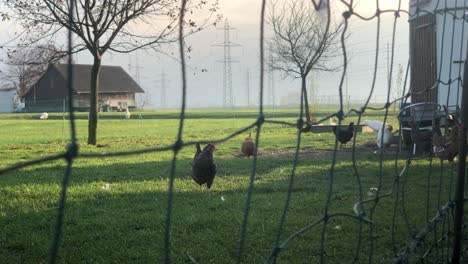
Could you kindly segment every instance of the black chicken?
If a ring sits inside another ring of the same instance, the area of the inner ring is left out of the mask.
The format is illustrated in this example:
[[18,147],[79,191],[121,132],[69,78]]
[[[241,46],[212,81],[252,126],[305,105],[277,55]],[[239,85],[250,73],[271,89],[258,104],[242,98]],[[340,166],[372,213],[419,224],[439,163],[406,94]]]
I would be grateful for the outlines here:
[[197,149],[196,153],[194,157],[194,160],[202,151],[200,145],[200,143],[196,143],[196,149]]
[[209,191],[214,180],[216,173],[216,165],[213,158],[213,154],[215,150],[215,144],[207,144],[204,148],[202,152],[198,143],[197,144],[197,151],[192,162],[192,177],[196,183],[197,183],[201,186],[206,183]]
[[353,138],[354,132],[354,122],[349,123],[349,124],[347,128],[340,128],[339,131],[337,126],[335,126],[333,127],[333,131],[336,138],[336,140],[340,142],[340,150],[342,146],[342,145],[347,143]]
[[413,143],[413,155],[417,154],[416,153],[416,147],[420,148],[423,152],[423,153],[429,151],[430,151],[432,143],[433,133],[431,130],[424,130],[420,128],[421,124],[417,124],[416,122],[411,122],[410,125],[411,129],[410,136],[411,134],[411,139]]

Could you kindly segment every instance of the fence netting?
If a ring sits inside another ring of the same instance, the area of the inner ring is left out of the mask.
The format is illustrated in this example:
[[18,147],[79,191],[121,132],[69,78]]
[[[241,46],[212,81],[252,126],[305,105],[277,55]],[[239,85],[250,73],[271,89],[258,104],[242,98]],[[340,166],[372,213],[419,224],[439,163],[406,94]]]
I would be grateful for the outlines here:
[[[456,186],[456,163],[444,161],[437,158],[437,149],[422,154],[409,150],[401,150],[404,143],[399,142],[398,149],[390,159],[385,147],[378,150],[378,168],[371,172],[362,170],[356,144],[359,133],[352,139],[349,180],[356,182],[355,196],[357,200],[350,210],[343,212],[333,211],[333,198],[336,194],[336,166],[338,161],[339,143],[335,140],[327,174],[327,192],[320,194],[326,197],[320,215],[311,215],[310,223],[305,226],[297,226],[296,232],[286,232],[284,227],[290,213],[290,203],[294,194],[296,170],[299,160],[302,139],[307,136],[306,127],[314,125],[304,121],[302,97],[297,122],[286,122],[264,117],[265,21],[266,0],[254,2],[262,7],[259,19],[260,36],[259,40],[260,60],[259,108],[256,121],[223,138],[214,138],[202,141],[184,141],[183,134],[185,117],[187,88],[184,43],[183,21],[188,0],[181,0],[179,36],[179,45],[182,86],[182,102],[177,135],[173,144],[135,150],[104,153],[91,153],[81,152],[77,143],[73,102],[73,67],[71,55],[68,60],[68,101],[61,104],[68,108],[71,134],[70,142],[65,152],[21,163],[0,169],[0,175],[25,167],[62,159],[68,163],[63,175],[53,238],[50,249],[50,263],[56,263],[62,235],[67,202],[67,191],[74,161],[78,159],[104,158],[159,152],[172,152],[167,200],[164,242],[164,258],[166,263],[171,263],[171,225],[173,218],[174,183],[179,151],[183,148],[200,144],[224,142],[255,128],[257,149],[262,147],[262,129],[265,124],[288,126],[297,133],[293,162],[281,216],[277,221],[275,244],[271,245],[270,254],[264,257],[265,263],[276,263],[294,240],[309,232],[317,233],[319,247],[314,249],[320,263],[324,263],[332,253],[327,243],[331,226],[338,219],[356,224],[355,242],[352,246],[352,258],[342,262],[395,263],[443,263],[450,262],[453,247],[455,207],[454,193]],[[388,119],[393,102],[403,106],[400,117],[418,107],[410,105],[410,98],[430,92],[443,86],[449,95],[446,102],[436,102],[434,107],[419,107],[422,111],[444,120],[460,119],[460,98],[462,87],[462,69],[446,61],[463,60],[462,51],[468,37],[463,30],[447,30],[446,23],[466,20],[467,0],[455,0],[455,6],[463,7],[462,12],[449,8],[448,1],[437,1],[434,10],[416,8],[411,14],[400,0],[397,9],[387,10],[380,9],[380,0],[375,0],[376,10],[372,15],[366,16],[358,13],[353,9],[356,1],[337,0],[328,6],[327,1],[303,0],[311,1],[316,11],[327,12],[327,31],[331,22],[332,7],[338,6],[344,11],[341,18],[345,26],[341,34],[342,63],[340,84],[337,88],[339,95],[339,107],[331,114],[317,121],[317,125],[333,117],[338,121],[338,126],[346,126],[351,118],[357,126],[362,125],[367,111],[379,110],[384,112],[384,125]],[[438,46],[439,57],[436,81],[422,89],[415,91],[407,71],[404,87],[408,87],[400,98],[391,99],[392,80],[397,34],[397,22],[401,19],[412,19],[428,15],[437,16],[443,32],[437,32],[444,39],[451,39]],[[369,93],[359,108],[346,110],[343,86],[347,74],[349,49],[346,40],[351,17],[376,26],[374,69]],[[386,100],[380,107],[370,106],[372,96],[376,90],[376,81],[379,62],[382,58],[380,42],[382,15],[393,15],[393,25],[390,58],[390,77],[385,89],[387,93]],[[244,258],[248,236],[249,218],[254,210],[251,206],[259,160],[255,149],[249,180],[237,248],[237,263],[251,261]],[[425,197],[419,197],[419,208],[408,207],[408,200],[417,198],[411,196],[412,184],[420,184],[425,190]],[[409,130],[405,130],[404,123],[400,122],[399,132],[396,136],[402,137],[402,133],[412,136],[415,130],[419,131],[420,122]],[[377,178],[377,184],[370,190],[362,176],[370,172]],[[374,257],[378,251],[391,251],[392,258],[384,259]],[[413,173],[422,171],[425,176],[419,183],[412,182]],[[447,135],[451,125],[447,120],[441,130],[445,132],[444,146],[448,144]],[[377,246],[376,241],[382,236],[390,237],[391,243]],[[391,210],[381,211],[378,207],[383,203],[391,204]],[[381,221],[385,218],[392,224],[382,229]],[[72,32],[68,32],[68,49],[72,47]],[[462,34],[461,43],[455,43],[455,34]],[[73,14],[74,0],[70,0],[69,14]],[[416,224],[415,216],[424,218],[423,224]],[[456,94],[456,102],[449,102],[450,93]],[[390,178],[391,185],[383,185]],[[415,0],[410,3],[419,4],[420,0]],[[420,161],[429,161],[428,166]],[[464,250],[461,257],[465,257]]]

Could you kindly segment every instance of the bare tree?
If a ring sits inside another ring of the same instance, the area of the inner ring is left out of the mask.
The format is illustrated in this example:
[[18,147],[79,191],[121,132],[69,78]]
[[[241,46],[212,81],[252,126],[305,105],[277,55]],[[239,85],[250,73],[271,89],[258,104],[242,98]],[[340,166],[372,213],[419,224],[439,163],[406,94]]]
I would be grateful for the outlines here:
[[[93,66],[91,71],[90,96],[90,108],[88,128],[88,144],[97,145],[99,78],[103,55],[109,51],[127,53],[140,48],[149,48],[158,49],[161,44],[175,42],[177,38],[176,32],[178,27],[180,11],[180,0],[77,0],[73,2],[69,0],[10,0],[5,3],[12,11],[13,17],[21,21],[24,29],[28,32],[27,37],[21,39],[27,44],[36,42],[45,38],[56,38],[58,33],[67,28],[74,33],[76,45],[72,46],[72,53],[88,50],[94,58]],[[187,16],[184,22],[188,34],[199,31],[211,21],[211,17],[218,9],[218,0],[193,0],[188,4],[186,12],[194,17]],[[196,20],[194,16],[203,16],[202,20]]]
[[37,45],[39,46],[25,47],[18,47],[8,52],[8,57],[5,63],[7,66],[6,70],[3,74],[4,81],[8,82],[9,84],[17,89],[17,94],[21,96],[28,92],[29,88],[45,73],[49,64],[60,62],[64,57],[67,54],[53,45]]
[[268,21],[272,28],[274,35],[271,41],[273,56],[272,68],[282,71],[287,76],[301,79],[301,88],[307,122],[311,124],[312,120],[310,113],[306,85],[306,81],[308,74],[312,71],[334,71],[339,69],[330,63],[331,59],[340,55],[339,50],[338,42],[342,27],[342,25],[332,25],[332,18],[327,18],[328,15],[324,7],[322,11],[315,11],[311,1],[297,0],[293,0],[282,3],[281,7],[276,1],[272,3]]

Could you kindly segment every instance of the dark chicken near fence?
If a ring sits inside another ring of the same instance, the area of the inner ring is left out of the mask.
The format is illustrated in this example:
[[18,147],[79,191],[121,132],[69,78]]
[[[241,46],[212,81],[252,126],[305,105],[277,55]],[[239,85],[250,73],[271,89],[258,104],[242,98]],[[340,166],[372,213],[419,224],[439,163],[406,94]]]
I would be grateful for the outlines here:
[[241,151],[243,155],[249,157],[253,155],[255,148],[255,144],[251,136],[251,133],[249,133],[249,135],[242,143],[241,147]]
[[435,154],[439,159],[443,160],[447,159],[451,163],[458,154],[458,149],[459,145],[458,144],[459,140],[458,133],[459,125],[455,122],[455,127],[449,128],[447,132],[447,136],[442,135],[441,128],[440,130],[440,125],[436,125],[434,130],[432,144],[433,142],[433,150]]
[[202,151],[199,144],[197,142],[197,151],[194,158],[192,162],[192,177],[196,183],[197,183],[201,186],[206,183],[209,191],[213,183],[216,173],[216,165],[214,161],[213,154],[215,150],[215,144],[210,144],[206,145]]
[[417,124],[416,122],[410,122],[411,130],[410,134],[411,136],[411,140],[415,146],[416,146],[424,152],[429,151],[430,149],[433,136],[433,132],[431,130],[427,130],[423,129],[421,123]]
[[198,155],[202,152],[200,145],[200,143],[196,143],[196,148],[197,150],[195,155],[194,158],[194,160],[197,156]]
[[338,142],[340,142],[340,149],[342,146],[342,144],[345,144],[349,142],[353,138],[354,132],[354,124],[352,121],[348,126],[347,128],[340,128],[339,130],[338,126],[334,126],[333,128],[333,132]]

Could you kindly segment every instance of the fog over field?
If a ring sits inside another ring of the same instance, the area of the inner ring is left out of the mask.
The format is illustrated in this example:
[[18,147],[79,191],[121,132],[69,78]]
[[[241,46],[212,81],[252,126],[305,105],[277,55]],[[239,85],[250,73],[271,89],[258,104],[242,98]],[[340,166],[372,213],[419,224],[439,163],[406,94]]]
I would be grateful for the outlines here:
[[[226,18],[231,27],[230,34],[230,41],[240,46],[230,48],[232,59],[237,61],[231,64],[232,72],[233,102],[235,106],[253,106],[258,104],[260,68],[259,51],[260,6],[261,1],[238,0],[234,1],[220,1],[220,9],[218,13],[223,15],[223,20],[216,26],[208,26],[202,31],[187,38],[187,43],[193,50],[187,54],[188,84],[188,107],[220,107],[223,103],[223,66],[224,48],[216,45],[224,43],[224,28]],[[176,108],[180,106],[181,79],[178,49],[176,44],[161,47],[162,54],[151,50],[141,50],[127,54],[108,53],[103,58],[103,65],[118,65],[129,71],[147,93],[140,97],[140,101],[146,101],[145,108],[158,109],[163,107]],[[343,85],[344,95],[348,95],[351,102],[362,101],[369,93],[372,82],[376,51],[377,18],[366,22],[354,16],[350,20],[348,30],[349,36],[346,42],[346,48],[350,58],[347,77]],[[381,102],[386,101],[388,63],[391,56],[392,30],[394,19],[394,13],[381,14],[379,53],[377,79],[374,100]],[[265,104],[272,105],[297,104],[299,100],[299,80],[284,76],[280,71],[275,71],[272,77],[265,75]],[[331,73],[315,72],[310,74],[309,87],[314,86],[316,90],[315,97],[323,104],[336,103],[342,70]],[[404,73],[408,60],[408,15],[402,12],[397,20],[393,70],[393,81],[397,78],[398,67],[402,67]],[[0,23],[0,46],[15,45],[10,40],[15,37],[15,32],[20,30],[14,21]],[[355,1],[355,12],[367,16],[374,14],[376,9],[376,1]],[[333,20],[342,21],[343,2],[332,1]],[[92,56],[85,50],[75,57],[75,62],[83,64],[92,64]],[[381,9],[398,9],[398,1],[378,1]],[[161,98],[161,90],[165,87],[167,96],[165,104]],[[403,0],[400,9],[408,10],[408,0]],[[336,65],[343,64],[341,56],[330,63]],[[266,36],[268,40],[272,35],[271,28],[267,26]],[[1,59],[6,59],[6,53],[4,48],[0,53]],[[247,102],[247,89],[248,85],[250,89],[250,103]],[[65,42],[58,37],[57,41],[65,46]],[[5,65],[0,63],[0,69],[5,69]],[[270,94],[272,88],[274,92],[274,99]]]

